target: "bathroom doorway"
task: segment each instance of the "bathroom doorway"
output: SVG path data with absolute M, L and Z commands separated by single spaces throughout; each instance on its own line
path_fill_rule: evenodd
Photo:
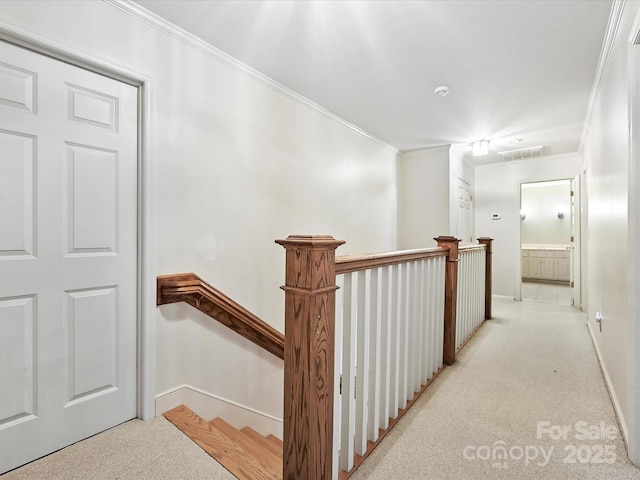
M 520 247 L 521 255 L 521 301 L 566 305 L 574 305 L 574 297 L 572 289 L 574 272 L 574 264 L 573 260 L 574 248 L 575 210 L 573 180 L 555 180 L 543 182 L 522 183 L 520 211 L 521 223 Z

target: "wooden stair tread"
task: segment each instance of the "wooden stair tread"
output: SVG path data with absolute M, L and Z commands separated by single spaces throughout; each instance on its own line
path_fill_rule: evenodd
M 256 432 L 256 436 L 247 434 L 244 430 L 239 430 L 220 418 L 216 418 L 209 423 L 233 440 L 251 454 L 263 464 L 267 466 L 272 470 L 278 472 L 283 470 L 283 462 L 282 451 L 278 452 L 274 451 L 267 438 Z M 249 427 L 244 428 L 252 430 Z
M 279 456 L 279 458 L 283 458 L 283 449 L 281 445 L 279 446 L 273 442 L 273 440 L 263 436 L 252 428 L 247 426 L 248 427 L 243 427 L 240 431 L 247 436 L 252 438 L 258 441 L 264 442 L 265 446 L 269 449 L 275 454 Z
M 240 480 L 282 480 L 282 471 L 275 471 L 263 464 L 230 438 L 183 405 L 181 405 L 163 414 L 167 419 Z
M 266 437 L 268 441 L 269 441 L 274 445 L 281 451 L 283 450 L 283 441 L 274 435 L 272 434 L 271 434 Z

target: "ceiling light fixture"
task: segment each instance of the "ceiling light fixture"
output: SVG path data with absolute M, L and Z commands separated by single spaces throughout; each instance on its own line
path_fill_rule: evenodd
M 447 86 L 440 86 L 434 89 L 434 93 L 436 96 L 443 97 L 447 95 L 450 91 L 449 87 Z
M 523 139 L 521 138 L 515 138 L 510 141 L 511 144 L 516 144 L 522 142 Z
M 487 140 L 481 140 L 479 141 L 474 142 L 471 144 L 472 148 L 472 152 L 473 156 L 484 156 L 488 154 L 489 148 L 489 141 Z

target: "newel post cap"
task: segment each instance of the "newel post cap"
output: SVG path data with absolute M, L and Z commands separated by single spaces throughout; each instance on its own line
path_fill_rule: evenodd
M 458 245 L 461 240 L 453 236 L 440 236 L 433 239 L 437 242 L 439 248 L 440 247 L 445 248 L 449 250 L 448 261 L 451 262 L 456 262 L 458 258 Z
M 494 239 L 490 237 L 479 237 L 477 239 L 479 243 L 485 245 L 487 253 L 490 254 L 491 252 L 492 243 Z
M 332 235 L 290 235 L 285 239 L 275 240 L 275 243 L 282 245 L 285 248 L 319 249 L 334 249 L 346 242 L 343 240 L 336 240 Z

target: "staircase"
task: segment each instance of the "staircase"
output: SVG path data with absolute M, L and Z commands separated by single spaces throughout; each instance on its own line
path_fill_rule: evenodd
M 263 436 L 247 426 L 239 430 L 217 417 L 208 423 L 184 405 L 181 405 L 163 414 L 166 418 L 235 476 L 241 480 L 282 480 L 283 464 L 283 442 L 273 435 Z
M 193 306 L 284 361 L 284 402 L 283 419 L 284 443 L 272 437 L 264 437 L 247 428 L 237 430 L 218 418 L 208 423 L 183 405 L 166 413 L 165 417 L 238 478 L 251 480 L 293 478 L 307 480 L 348 479 L 446 365 L 454 364 L 456 352 L 491 314 L 491 238 L 481 237 L 477 245 L 459 245 L 460 240 L 451 236 L 437 237 L 438 247 L 375 254 L 334 257 L 336 248 L 344 242 L 327 235 L 294 235 L 275 241 L 286 249 L 285 310 L 285 334 L 281 333 L 193 274 L 158 276 L 157 305 L 183 301 Z M 350 395 L 342 395 L 334 391 L 336 363 L 339 359 L 340 386 Z M 399 374 L 398 381 L 378 381 L 384 371 Z M 340 301 L 336 304 L 336 291 L 342 288 Z M 338 401 L 340 408 L 338 418 L 334 407 Z

